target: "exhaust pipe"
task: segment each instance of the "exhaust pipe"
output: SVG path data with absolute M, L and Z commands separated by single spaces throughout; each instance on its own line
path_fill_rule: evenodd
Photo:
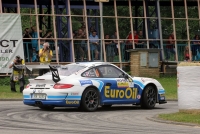
M 35 104 L 37 106 L 42 106 L 43 105 L 41 101 L 36 101 Z

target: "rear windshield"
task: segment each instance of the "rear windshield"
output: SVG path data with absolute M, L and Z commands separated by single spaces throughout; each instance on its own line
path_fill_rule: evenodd
M 83 69 L 87 67 L 84 66 L 76 65 L 67 65 L 63 66 L 62 65 L 59 69 L 58 67 L 58 71 L 59 75 L 66 76 L 68 76 Z M 48 72 L 48 73 L 45 74 L 47 75 L 52 74 L 50 73 L 52 72 Z

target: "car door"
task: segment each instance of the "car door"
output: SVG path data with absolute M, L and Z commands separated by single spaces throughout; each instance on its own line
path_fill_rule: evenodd
M 119 69 L 114 66 L 110 65 L 100 65 L 102 66 L 98 66 L 97 68 L 99 71 L 101 77 L 99 78 L 98 79 L 104 83 L 103 89 L 101 91 L 101 100 L 103 104 L 120 104 L 129 103 L 133 103 L 136 98 L 137 94 L 136 88 L 134 88 L 134 84 L 132 78 L 129 78 L 128 75 L 123 72 Z

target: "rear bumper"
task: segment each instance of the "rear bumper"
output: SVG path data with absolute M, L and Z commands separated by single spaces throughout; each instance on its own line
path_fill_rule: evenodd
M 62 107 L 79 107 L 80 105 L 80 100 L 36 100 L 28 99 L 24 99 L 23 102 L 25 105 L 34 106 L 47 106 Z

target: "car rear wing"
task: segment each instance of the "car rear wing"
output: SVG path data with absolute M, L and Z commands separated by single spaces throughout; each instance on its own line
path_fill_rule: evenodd
M 52 73 L 52 79 L 56 84 L 59 80 L 60 82 L 60 77 L 58 72 L 58 68 L 62 67 L 60 66 L 62 65 L 14 65 L 13 70 L 18 71 L 26 70 L 27 68 L 27 75 L 28 73 L 29 77 L 32 77 L 32 71 L 35 69 L 50 69 L 50 70 Z
M 60 77 L 57 69 L 58 67 L 59 66 L 55 66 L 57 67 L 49 65 L 49 67 L 52 73 L 52 80 L 56 83 L 60 81 Z
M 26 67 L 29 71 L 33 71 L 33 69 L 49 69 L 50 67 L 48 66 L 52 66 L 58 68 L 62 66 L 60 65 L 25 65 Z

